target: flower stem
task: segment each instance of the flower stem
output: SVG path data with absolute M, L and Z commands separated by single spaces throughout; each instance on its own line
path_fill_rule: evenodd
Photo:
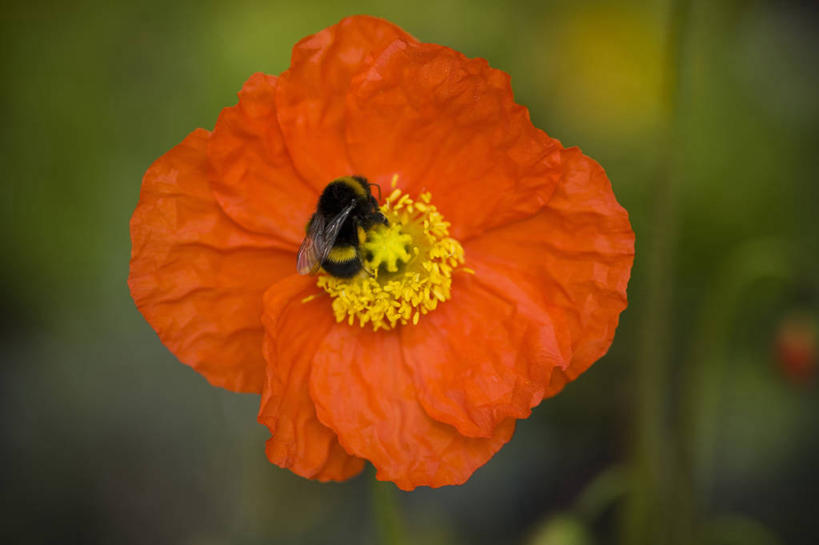
M 726 383 L 726 361 L 730 358 L 724 349 L 737 320 L 736 310 L 743 299 L 762 281 L 777 281 L 784 284 L 792 279 L 791 260 L 792 250 L 785 240 L 769 237 L 748 240 L 732 250 L 723 261 L 713 288 L 707 295 L 701 309 L 697 332 L 691 351 L 681 374 L 678 477 L 677 490 L 682 492 L 681 496 L 691 498 L 691 502 L 678 518 L 679 530 L 688 534 L 692 542 L 704 541 L 700 531 L 709 532 L 720 519 L 705 523 L 699 511 L 708 504 L 710 487 L 714 480 L 714 458 L 719 437 L 720 415 L 720 391 Z M 742 519 L 743 524 L 762 526 L 748 519 Z
M 378 538 L 377 542 L 383 545 L 407 545 L 408 543 L 399 505 L 396 488 L 392 483 L 379 482 L 372 476 L 371 499 L 374 519 Z
M 623 523 L 623 542 L 641 545 L 661 545 L 669 542 L 672 484 L 671 438 L 667 432 L 670 364 L 668 347 L 671 336 L 671 297 L 674 279 L 672 266 L 676 234 L 675 192 L 679 174 L 675 150 L 679 149 L 679 119 L 680 75 L 683 64 L 683 53 L 690 12 L 690 0 L 670 0 L 665 68 L 662 93 L 666 125 L 660 140 L 660 162 L 653 207 L 654 214 L 644 255 L 646 295 L 639 347 L 635 368 L 635 423 L 633 453 L 633 478 L 635 485 L 625 508 Z

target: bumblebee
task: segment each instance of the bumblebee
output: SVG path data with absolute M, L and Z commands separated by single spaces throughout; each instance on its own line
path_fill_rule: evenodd
M 319 199 L 316 211 L 307 224 L 305 237 L 298 252 L 297 263 L 298 274 L 316 274 L 321 266 L 330 275 L 342 278 L 352 278 L 364 267 L 360 248 L 366 232 L 376 224 L 388 225 L 388 221 L 380 211 L 378 203 L 371 191 L 371 186 L 380 187 L 369 183 L 366 178 L 359 176 L 349 176 L 336 179 L 326 186 Z

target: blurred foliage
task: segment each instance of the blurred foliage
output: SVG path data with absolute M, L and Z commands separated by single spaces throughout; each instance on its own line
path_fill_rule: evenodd
M 571 516 L 558 514 L 552 517 L 538 529 L 534 537 L 529 543 L 532 545 L 593 545 L 593 540 L 585 526 L 581 521 Z
M 309 482 L 268 464 L 264 456 L 265 429 L 254 422 L 258 398 L 216 390 L 167 352 L 133 306 L 125 284 L 130 249 L 128 225 L 145 168 L 197 126 L 210 128 L 246 78 L 256 70 L 276 74 L 287 68 L 293 43 L 351 13 L 385 16 L 424 41 L 445 44 L 511 73 L 517 100 L 529 108 L 534 123 L 567 145 L 577 145 L 605 166 L 621 203 L 629 210 L 637 236 L 637 259 L 629 291 L 631 300 L 610 353 L 581 378 L 520 423 L 514 439 L 464 486 L 394 494 L 395 522 L 407 543 L 620 543 L 623 498 L 640 493 L 643 482 L 628 470 L 635 454 L 635 358 L 647 302 L 646 242 L 652 235 L 656 189 L 666 159 L 657 147 L 668 128 L 661 108 L 668 9 L 666 2 L 445 0 L 433 2 L 325 1 L 35 2 L 7 2 L 0 12 L 0 163 L 5 197 L 0 201 L 0 300 L 2 304 L 0 406 L 3 504 L 0 513 L 0 538 L 12 543 L 377 543 L 391 531 L 373 521 L 373 506 L 386 485 L 373 486 L 371 472 L 340 486 Z M 795 386 L 777 360 L 777 333 L 794 314 L 815 325 L 819 311 L 819 192 L 815 160 L 819 134 L 819 30 L 816 4 L 796 1 L 693 1 L 680 78 L 678 137 L 674 142 L 674 224 L 668 240 L 671 272 L 667 379 L 657 384 L 670 449 L 658 464 L 673 474 L 680 458 L 688 458 L 694 517 L 704 543 L 809 543 L 819 542 L 819 479 L 813 469 L 819 454 L 816 377 Z

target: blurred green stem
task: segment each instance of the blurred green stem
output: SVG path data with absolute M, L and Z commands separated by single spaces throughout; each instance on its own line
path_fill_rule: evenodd
M 679 148 L 679 104 L 680 74 L 682 70 L 684 43 L 689 24 L 690 4 L 689 0 L 672 0 L 669 7 L 669 21 L 664 68 L 662 96 L 664 105 L 666 125 L 661 133 L 659 155 L 660 161 L 654 200 L 654 214 L 650 232 L 641 233 L 641 237 L 648 239 L 642 252 L 647 292 L 635 371 L 636 394 L 634 411 L 633 478 L 635 485 L 625 507 L 623 526 L 623 542 L 639 545 L 662 545 L 671 541 L 670 502 L 672 494 L 670 438 L 667 434 L 669 386 L 669 345 L 671 326 L 671 296 L 673 285 L 672 265 L 676 234 L 675 188 L 680 177 L 676 152 Z
M 708 502 L 708 487 L 714 481 L 713 460 L 719 433 L 719 393 L 725 387 L 727 355 L 725 349 L 737 318 L 735 311 L 741 307 L 740 302 L 759 282 L 768 280 L 785 281 L 792 277 L 790 258 L 792 251 L 784 240 L 772 237 L 749 240 L 727 255 L 721 266 L 715 284 L 704 300 L 690 356 L 682 370 L 681 378 L 679 439 L 678 483 L 676 489 L 692 500 L 678 524 L 698 542 L 705 541 L 705 537 L 694 534 L 699 528 L 710 528 L 701 519 L 697 510 Z M 748 519 L 747 525 L 762 526 Z
M 371 498 L 373 514 L 377 532 L 378 542 L 383 545 L 407 545 L 408 543 L 399 505 L 396 487 L 391 483 L 378 482 L 373 475 L 371 479 Z

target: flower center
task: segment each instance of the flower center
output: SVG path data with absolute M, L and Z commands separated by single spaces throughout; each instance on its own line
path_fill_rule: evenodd
M 421 316 L 435 309 L 439 303 L 449 299 L 453 272 L 457 269 L 473 272 L 460 266 L 464 263 L 464 252 L 459 242 L 449 236 L 449 224 L 431 203 L 430 193 L 422 193 L 417 203 L 399 189 L 395 188 L 380 208 L 390 225 L 377 224 L 366 232 L 362 231 L 361 254 L 364 270 L 354 278 L 344 279 L 325 274 L 319 275 L 317 284 L 333 298 L 332 306 L 337 322 L 347 320 L 351 326 L 357 319 L 361 328 L 370 322 L 374 330 L 390 329 L 399 324 L 417 324 Z

